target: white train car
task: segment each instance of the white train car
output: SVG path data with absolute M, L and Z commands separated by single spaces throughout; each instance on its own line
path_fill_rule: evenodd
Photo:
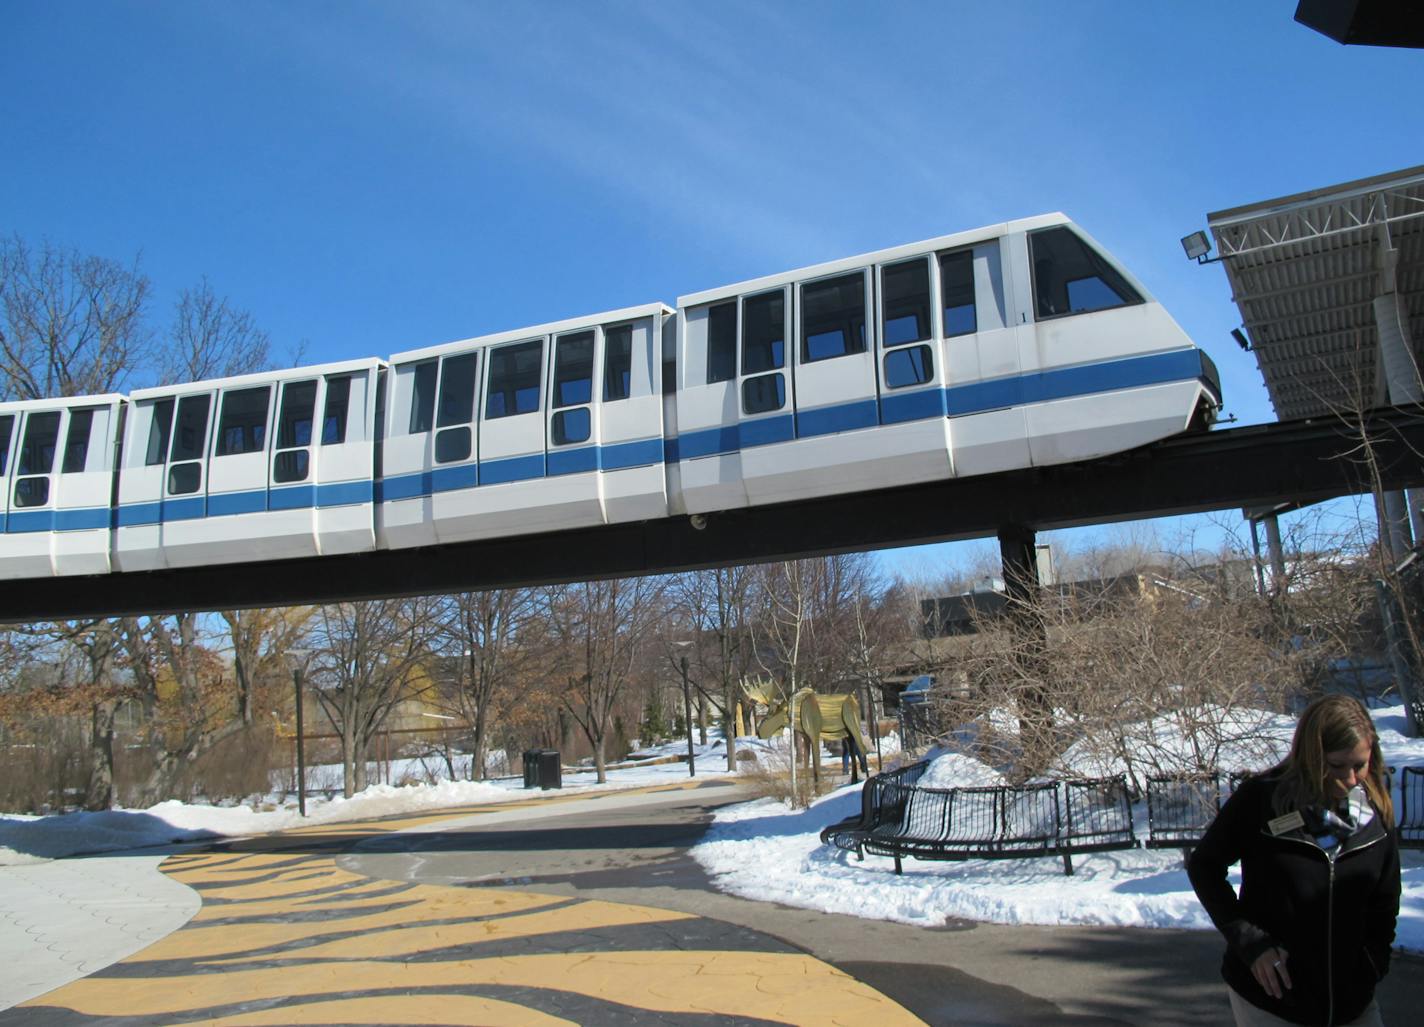
M 685 296 L 678 301 L 680 351 L 675 455 L 681 489 L 672 511 L 696 513 L 1087 459 L 1125 450 L 1210 422 L 1221 402 L 1211 363 L 1138 281 L 1060 213 L 988 227 Z
M 667 516 L 668 501 L 664 471 L 661 372 L 662 337 L 674 311 L 659 302 L 394 355 L 384 423 L 382 482 L 377 523 L 378 540 L 383 547 L 414 546 L 592 526 Z
M 1215 369 L 1141 284 L 1062 214 L 1051 213 L 683 296 L 675 309 L 654 303 L 375 358 L 93 397 L 0 404 L 0 579 L 138 571 L 431 545 L 693 514 L 1095 458 L 1210 424 L 1222 401 Z
M 110 536 L 114 441 L 119 430 L 124 398 L 116 394 L 65 399 L 48 399 L 0 404 L 0 579 L 96 574 L 110 571 Z
M 132 571 L 365 551 L 375 548 L 376 391 L 383 361 L 367 359 L 135 391 L 130 397 L 129 419 L 118 470 L 112 548 L 115 569 Z

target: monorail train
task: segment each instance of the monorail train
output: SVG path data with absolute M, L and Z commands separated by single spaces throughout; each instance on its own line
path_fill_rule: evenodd
M 1064 216 L 1052 213 L 683 296 L 675 309 L 656 303 L 392 355 L 109 395 L 0 403 L 0 579 L 126 572 L 427 545 L 686 515 L 1099 457 L 1212 423 L 1221 404 L 1214 366 L 1136 279 Z

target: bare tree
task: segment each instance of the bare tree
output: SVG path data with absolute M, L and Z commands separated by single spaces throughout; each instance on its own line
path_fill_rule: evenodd
M 105 393 L 124 387 L 130 375 L 146 365 L 152 336 L 144 323 L 151 284 L 135 263 L 128 267 L 109 259 L 58 248 L 46 242 L 34 250 L 16 235 L 0 241 L 0 399 L 30 399 Z
M 437 625 L 434 603 L 428 598 L 347 603 L 322 606 L 316 616 L 310 641 L 314 649 L 312 670 L 316 696 L 341 741 L 344 793 L 347 798 L 366 787 L 366 760 L 372 743 L 397 705 L 411 695 L 413 685 L 432 654 L 430 647 Z
M 542 595 L 533 589 L 507 589 L 453 595 L 440 604 L 439 645 L 448 658 L 459 668 L 451 690 L 446 692 L 445 705 L 473 726 L 475 750 L 470 772 L 472 780 L 484 780 L 492 726 L 507 719 L 526 691 L 521 687 L 548 661 L 541 638 L 544 628 Z
M 564 705 L 593 748 L 598 782 L 606 781 L 606 743 L 622 698 L 663 617 L 665 580 L 650 578 L 597 581 L 555 588 L 548 595 L 548 616 L 557 669 L 564 682 Z
M 248 312 L 232 306 L 226 297 L 217 297 L 207 279 L 203 277 L 198 285 L 184 290 L 177 302 L 159 372 L 164 381 L 193 381 L 234 376 L 259 371 L 270 366 L 270 339 Z
M 680 626 L 687 637 L 679 640 L 694 641 L 693 652 L 699 680 L 715 683 L 716 701 L 724 719 L 727 770 L 736 770 L 735 712 L 743 700 L 739 685 L 751 670 L 753 659 L 751 624 L 756 575 L 751 567 L 736 566 L 717 568 L 680 575 L 672 582 L 671 595 L 676 622 L 669 630 L 676 632 Z M 667 657 L 676 662 L 681 655 L 670 650 Z

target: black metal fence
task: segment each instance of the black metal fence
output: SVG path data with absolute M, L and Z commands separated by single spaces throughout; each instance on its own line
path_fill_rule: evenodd
M 1125 777 L 1027 784 L 939 789 L 917 786 L 929 764 L 924 762 L 871 778 L 863 789 L 861 814 L 823 829 L 822 841 L 853 852 L 863 859 L 866 852 L 894 858 L 896 873 L 903 871 L 902 859 L 957 860 L 980 858 L 1015 858 L 1050 855 L 1063 859 L 1065 873 L 1072 874 L 1072 853 L 1137 847 Z
M 1062 858 L 1065 873 L 1072 874 L 1072 854 L 1143 847 L 1188 849 L 1198 844 L 1222 805 L 1221 773 L 1152 775 L 1147 780 L 1148 836 L 1139 842 L 1133 824 L 1133 793 L 1124 775 L 1029 784 L 937 789 L 918 786 L 929 765 L 928 761 L 871 777 L 863 788 L 861 813 L 823 829 L 820 840 L 863 857 L 866 852 L 894 858 L 896 873 L 902 872 L 902 859 L 951 860 L 1053 856 Z M 1397 821 L 1401 846 L 1424 849 L 1424 767 L 1403 767 Z M 1232 792 L 1252 773 L 1241 771 L 1227 775 L 1227 788 Z

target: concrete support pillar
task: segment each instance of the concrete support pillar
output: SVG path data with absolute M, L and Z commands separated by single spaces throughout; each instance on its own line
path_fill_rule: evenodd
M 1278 518 L 1274 513 L 1263 519 L 1267 538 L 1267 549 L 1272 573 L 1271 592 L 1278 595 L 1286 590 L 1287 575 L 1279 527 Z
M 1424 403 L 1424 381 L 1416 356 L 1409 324 L 1409 314 L 1402 297 L 1394 288 L 1397 250 L 1386 244 L 1381 251 L 1382 283 L 1386 291 L 1374 298 L 1373 305 L 1378 341 L 1380 370 L 1389 403 L 1398 406 Z M 1382 540 L 1388 534 L 1389 546 L 1395 562 L 1402 560 L 1416 540 L 1424 539 L 1424 512 L 1421 508 L 1421 497 L 1416 491 L 1409 494 L 1392 493 L 1384 497 L 1384 522 L 1381 534 Z

